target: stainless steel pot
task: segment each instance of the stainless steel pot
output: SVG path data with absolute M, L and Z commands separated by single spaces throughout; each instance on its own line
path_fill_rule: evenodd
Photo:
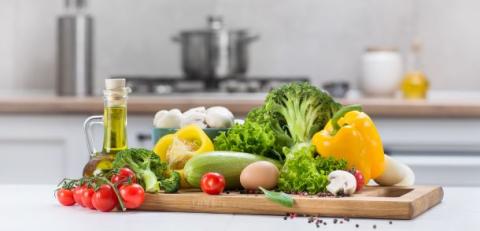
M 187 78 L 192 79 L 203 79 L 216 78 L 235 77 L 244 75 L 247 71 L 248 67 L 248 45 L 253 41 L 257 40 L 260 36 L 252 36 L 245 30 L 228 30 L 224 28 L 222 17 L 209 16 L 208 21 L 208 29 L 183 31 L 177 36 L 173 37 L 173 40 L 181 44 L 182 64 L 182 68 Z

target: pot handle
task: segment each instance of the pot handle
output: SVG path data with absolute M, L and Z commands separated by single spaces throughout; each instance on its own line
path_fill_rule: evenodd
M 256 34 L 258 35 L 254 35 L 246 38 L 245 41 L 246 42 L 248 43 L 253 42 L 259 39 L 260 37 L 260 35 Z
M 171 37 L 171 40 L 174 42 L 180 42 L 181 41 L 180 37 L 176 36 L 172 36 L 174 37 Z

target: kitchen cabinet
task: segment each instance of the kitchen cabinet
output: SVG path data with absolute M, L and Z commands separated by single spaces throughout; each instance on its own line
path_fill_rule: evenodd
M 472 176 L 480 175 L 480 126 L 480 119 L 449 118 L 407 118 L 373 117 L 382 136 L 386 151 L 391 155 L 410 165 L 415 172 L 418 184 L 429 184 L 451 186 L 480 186 L 480 179 Z M 56 183 L 64 177 L 80 177 L 83 165 L 89 159 L 83 129 L 83 122 L 88 114 L 25 114 L 0 114 L 0 144 L 2 160 L 4 164 L 0 170 L 0 184 L 17 183 Z M 128 117 L 128 138 L 129 146 L 152 148 L 150 137 L 153 115 L 140 115 L 131 112 Z M 102 146 L 102 127 L 94 129 L 97 150 Z
M 86 141 L 83 129 L 83 122 L 87 115 L 31 115 L 27 114 L 17 115 L 9 114 L 11 115 L 0 115 L 0 153 L 3 165 L 0 169 L 0 184 L 12 184 L 10 183 L 23 184 L 32 183 L 36 184 L 47 183 L 51 184 L 58 183 L 63 177 L 79 177 L 82 171 L 83 165 L 88 159 L 88 152 L 86 146 Z M 151 140 L 146 140 L 138 139 L 138 134 L 148 134 L 151 127 L 151 120 L 150 116 L 130 116 L 128 120 L 129 145 L 133 147 L 138 147 L 143 146 L 151 149 Z M 101 149 L 102 138 L 103 132 L 101 127 L 94 129 L 96 140 L 96 145 L 97 149 Z
M 455 186 L 480 186 L 480 179 L 473 176 L 480 176 L 480 142 L 478 138 L 480 135 L 480 119 L 466 118 L 449 119 L 445 118 L 374 118 L 376 124 L 382 136 L 383 142 L 387 153 L 411 166 L 416 175 L 416 180 L 417 184 L 429 184 Z

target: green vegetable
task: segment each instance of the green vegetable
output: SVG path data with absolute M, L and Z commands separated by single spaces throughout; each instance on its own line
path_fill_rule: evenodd
M 317 88 L 307 83 L 302 83 L 294 82 L 273 90 L 268 95 L 264 105 L 249 112 L 243 125 L 238 124 L 232 127 L 229 131 L 218 136 L 214 142 L 216 150 L 225 150 L 251 153 L 277 159 L 283 162 L 284 158 L 283 147 L 291 147 L 294 143 L 308 142 L 314 133 L 322 129 L 327 122 L 340 107 L 328 94 Z
M 230 128 L 228 132 L 223 132 L 216 137 L 214 143 L 215 149 L 218 150 L 242 152 L 251 153 L 276 159 L 282 159 L 281 155 L 274 150 L 275 142 L 276 138 L 274 132 L 270 129 L 268 124 L 262 124 L 248 120 L 243 124 L 236 124 Z
M 293 146 L 291 149 L 285 147 L 286 160 L 281 170 L 278 185 L 279 190 L 289 193 L 302 192 L 306 192 L 310 194 L 314 194 L 325 191 L 328 183 L 328 175 L 332 170 L 346 169 L 346 161 L 342 160 L 336 160 L 332 158 L 323 158 L 320 156 L 314 157 L 315 151 L 315 147 L 309 143 L 300 143 Z
M 184 167 L 184 173 L 189 184 L 195 187 L 200 187 L 200 180 L 203 175 L 208 172 L 215 172 L 224 176 L 226 183 L 226 189 L 237 189 L 241 188 L 240 179 L 240 175 L 243 169 L 250 164 L 255 162 L 264 160 L 273 163 L 280 169 L 282 167 L 278 161 L 268 158 L 256 155 L 246 153 L 222 151 L 213 152 L 197 155 L 188 160 Z
M 328 94 L 312 85 L 308 83 L 290 83 L 271 91 L 268 95 L 265 104 L 265 109 L 270 115 L 271 127 L 278 132 L 290 136 L 293 144 L 304 142 L 309 142 L 314 133 L 322 129 L 335 112 L 339 109 L 341 105 L 333 100 Z
M 171 171 L 171 175 L 170 177 L 159 181 L 160 187 L 167 193 L 174 193 L 178 191 L 180 187 L 180 175 L 179 173 L 175 171 Z
M 269 191 L 263 188 L 264 187 L 259 187 L 263 192 L 266 195 L 264 196 L 274 202 L 287 207 L 293 207 L 294 201 L 294 199 L 289 195 L 282 192 Z
M 113 162 L 113 167 L 116 168 L 127 167 L 134 171 L 140 181 L 146 192 L 154 193 L 159 191 L 159 184 L 157 179 L 157 175 L 163 175 L 168 168 L 165 163 L 161 162 L 159 157 L 153 152 L 149 150 L 141 148 L 132 148 L 117 153 L 114 161 Z

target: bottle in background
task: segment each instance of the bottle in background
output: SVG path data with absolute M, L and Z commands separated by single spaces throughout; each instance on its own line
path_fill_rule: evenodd
M 65 0 L 65 13 L 59 16 L 57 24 L 57 70 L 56 93 L 60 96 L 87 96 L 92 95 L 93 83 L 93 19 L 85 10 L 87 4 L 86 0 Z
M 426 99 L 429 86 L 429 82 L 426 76 L 422 70 L 420 62 L 421 43 L 418 39 L 414 39 L 412 43 L 410 54 L 409 54 L 407 59 L 408 63 L 407 71 L 403 79 L 401 88 L 402 92 L 403 98 L 408 99 Z

